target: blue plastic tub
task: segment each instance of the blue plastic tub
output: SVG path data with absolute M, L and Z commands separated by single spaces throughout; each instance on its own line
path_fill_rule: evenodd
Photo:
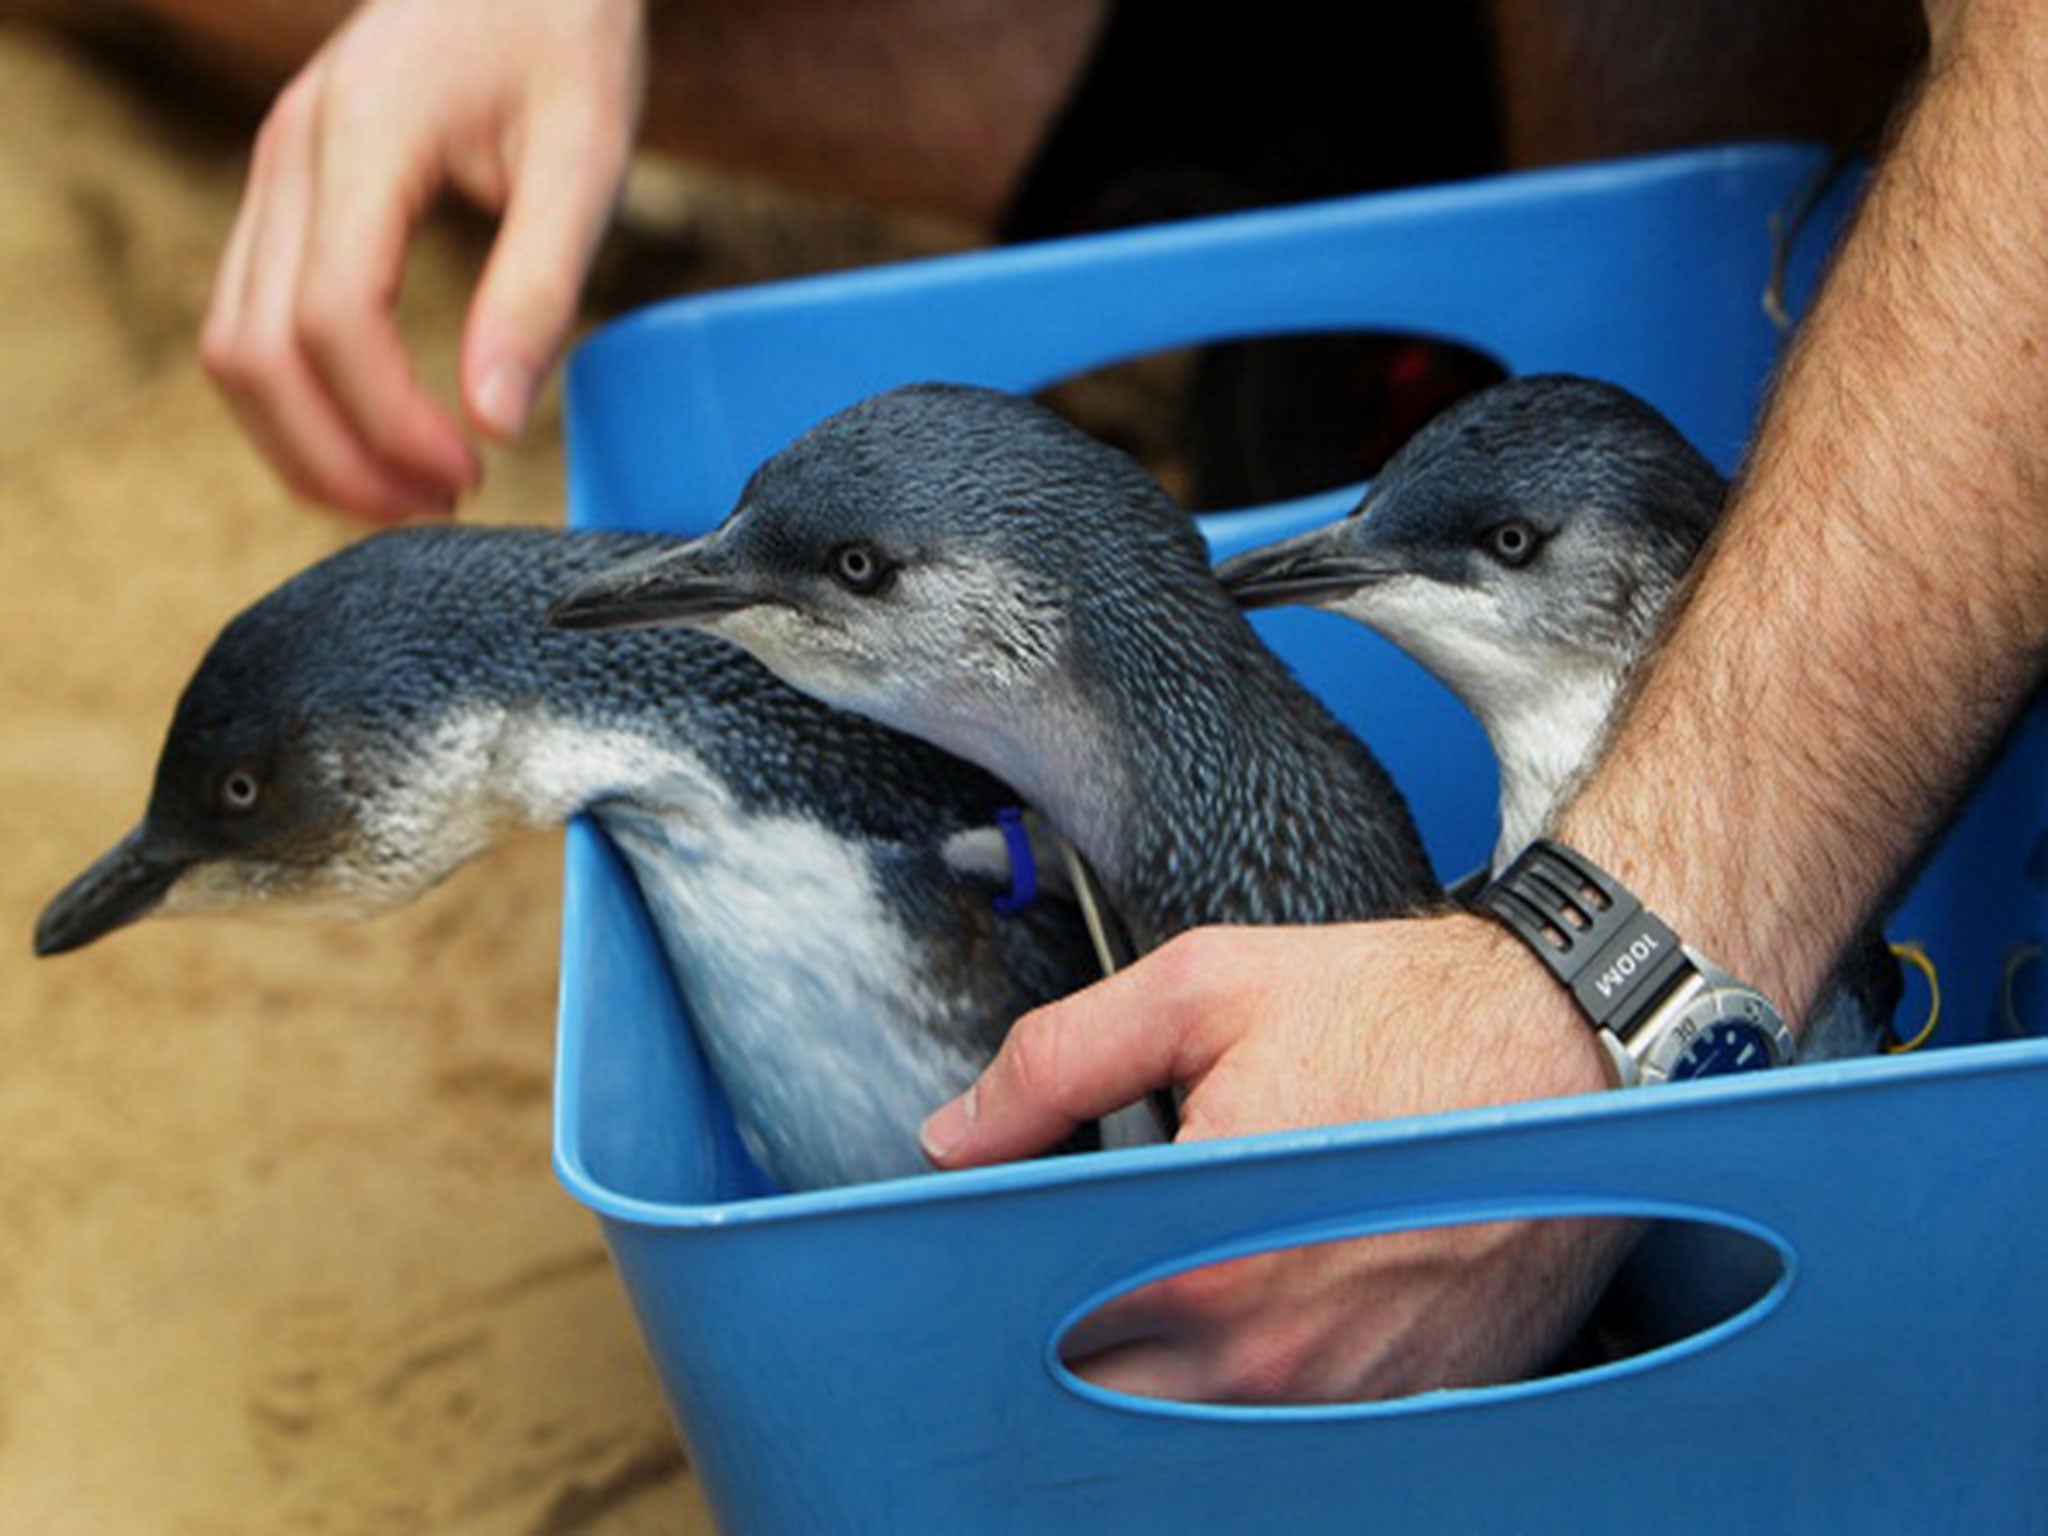
M 1926 946 L 1943 984 L 1942 1047 L 1902 1057 L 1482 1112 L 1064 1160 L 808 1195 L 770 1193 L 740 1150 L 621 867 L 588 825 L 571 832 L 555 1153 L 566 1186 L 598 1213 L 710 1502 L 732 1532 L 2011 1531 L 2048 1528 L 2048 1042 L 2028 1037 L 2048 1014 L 2048 821 L 2048 717 L 2036 711 L 1891 926 Z M 897 382 L 940 377 L 1023 389 L 1157 347 L 1262 333 L 1353 327 L 1426 331 L 1482 347 L 1517 372 L 1565 368 L 1618 380 L 1659 405 L 1725 467 L 1743 442 L 1780 338 L 1762 312 L 1775 213 L 1797 200 L 1821 165 L 1810 151 L 1770 146 L 1692 154 L 1383 196 L 717 294 L 660 307 L 601 331 L 573 360 L 568 395 L 572 520 L 581 526 L 698 529 L 718 521 L 755 463 L 829 410 Z M 1585 1211 L 1688 1216 L 1758 1237 L 1784 1260 L 1778 1280 L 1736 1315 L 1633 1360 L 1532 1383 L 1349 1408 L 1225 1409 L 1108 1397 L 1058 1364 L 1061 1331 L 1099 1299 L 1162 1271 L 1261 1248 L 1429 1223 Z M 1294 614 L 1266 632 L 1389 760 L 1447 872 L 1476 865 L 1491 841 L 1492 774 L 1478 730 L 1431 682 L 1351 625 Z M 1208 525 L 1220 553 L 1343 508 L 1343 493 Z M 1822 240 L 1804 241 L 1793 291 L 1810 287 Z

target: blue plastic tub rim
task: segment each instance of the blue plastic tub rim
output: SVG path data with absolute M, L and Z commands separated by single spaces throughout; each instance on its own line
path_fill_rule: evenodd
M 718 316 L 818 304 L 841 292 L 859 296 L 925 287 L 935 276 L 969 270 L 978 260 L 995 257 L 1010 271 L 1073 267 L 1123 249 L 1158 251 L 1214 249 L 1218 241 L 1258 244 L 1284 238 L 1291 230 L 1318 228 L 1333 209 L 1352 204 L 1375 219 L 1397 219 L 1510 194 L 1534 202 L 1575 191 L 1625 185 L 1649 173 L 1676 181 L 1722 166 L 1733 175 L 1751 170 L 1762 157 L 1828 172 L 1827 153 L 1808 140 L 1764 138 L 1517 171 L 1277 207 L 1261 208 L 1094 233 L 1053 237 L 991 249 L 905 258 L 862 267 L 745 284 L 653 302 L 592 329 L 577 346 L 575 363 L 598 362 L 617 338 L 638 332 L 694 328 Z
M 1043 1158 L 852 1185 L 696 1203 L 664 1202 L 625 1194 L 601 1182 L 581 1163 L 582 1113 L 568 1089 L 581 1078 L 580 1040 L 563 1038 L 554 1091 L 556 1175 L 576 1199 L 607 1219 L 652 1229 L 692 1230 L 809 1221 L 864 1210 L 891 1210 L 914 1204 L 942 1204 L 1105 1179 L 1134 1180 L 1176 1175 L 1200 1166 L 1288 1159 L 1429 1140 L 1479 1137 L 1503 1128 L 1636 1119 L 1687 1100 L 1760 1099 L 1882 1086 L 1905 1076 L 1949 1080 L 1989 1076 L 2022 1062 L 2048 1060 L 2048 1040 L 1992 1042 L 1915 1054 L 1800 1065 L 1777 1072 L 1659 1084 L 1654 1089 L 1614 1090 L 1314 1128 Z M 567 964 L 561 980 L 565 995 L 581 980 Z M 1707 1219 L 1737 1226 L 1739 1218 L 1717 1212 Z M 1585 1215 L 1588 1201 L 1573 1208 Z

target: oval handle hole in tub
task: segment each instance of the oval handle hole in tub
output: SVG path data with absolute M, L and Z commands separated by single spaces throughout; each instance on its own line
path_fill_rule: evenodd
M 1137 458 L 1193 512 L 1219 512 L 1297 499 L 1369 479 L 1418 428 L 1458 399 L 1509 376 L 1499 359 L 1449 338 L 1400 331 L 1347 329 L 1253 336 L 1146 354 L 1070 376 L 1038 393 L 1044 403 Z
M 1342 1377 L 1341 1359 L 1311 1319 L 1330 1315 L 1340 1291 L 1356 1288 L 1361 1266 L 1401 1268 L 1436 1261 L 1414 1240 L 1419 1232 L 1451 1233 L 1456 1249 L 1478 1262 L 1511 1224 L 1499 1213 L 1273 1234 L 1146 1271 L 1090 1299 L 1059 1327 L 1049 1349 L 1049 1365 L 1062 1385 L 1086 1399 L 1131 1411 L 1171 1415 L 1253 1417 L 1418 1411 L 1494 1396 L 1560 1390 L 1668 1364 L 1745 1332 L 1774 1310 L 1793 1284 L 1797 1260 L 1786 1240 L 1738 1217 L 1703 1211 L 1550 1210 L 1539 1216 L 1514 1212 L 1514 1222 L 1633 1222 L 1641 1234 L 1609 1285 L 1563 1348 L 1511 1380 L 1422 1387 L 1408 1396 L 1349 1402 L 1331 1384 Z M 1249 1339 L 1211 1324 L 1265 1298 L 1285 1294 L 1284 1314 L 1311 1320 L 1308 1327 Z

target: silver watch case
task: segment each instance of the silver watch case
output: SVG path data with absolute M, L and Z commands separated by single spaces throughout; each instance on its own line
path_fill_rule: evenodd
M 1598 1030 L 1597 1037 L 1606 1050 L 1621 1087 L 1661 1083 L 1678 1076 L 1720 1075 L 1753 1067 L 1783 1066 L 1794 1060 L 1795 1044 L 1790 1029 L 1766 996 L 1700 954 L 1689 945 L 1680 944 L 1691 971 L 1634 1025 Z M 1765 1060 L 1739 1062 L 1703 1071 L 1684 1071 L 1688 1055 L 1714 1042 L 1728 1024 L 1739 1026 L 1749 1048 L 1763 1052 Z

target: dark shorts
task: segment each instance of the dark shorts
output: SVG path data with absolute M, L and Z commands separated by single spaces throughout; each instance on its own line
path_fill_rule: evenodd
M 1172 0 L 1116 0 L 1080 83 L 1028 172 L 1005 225 L 1007 240 L 1029 239 L 1472 176 L 1500 164 L 1492 56 L 1483 0 L 1269 0 L 1263 5 L 1189 5 Z

